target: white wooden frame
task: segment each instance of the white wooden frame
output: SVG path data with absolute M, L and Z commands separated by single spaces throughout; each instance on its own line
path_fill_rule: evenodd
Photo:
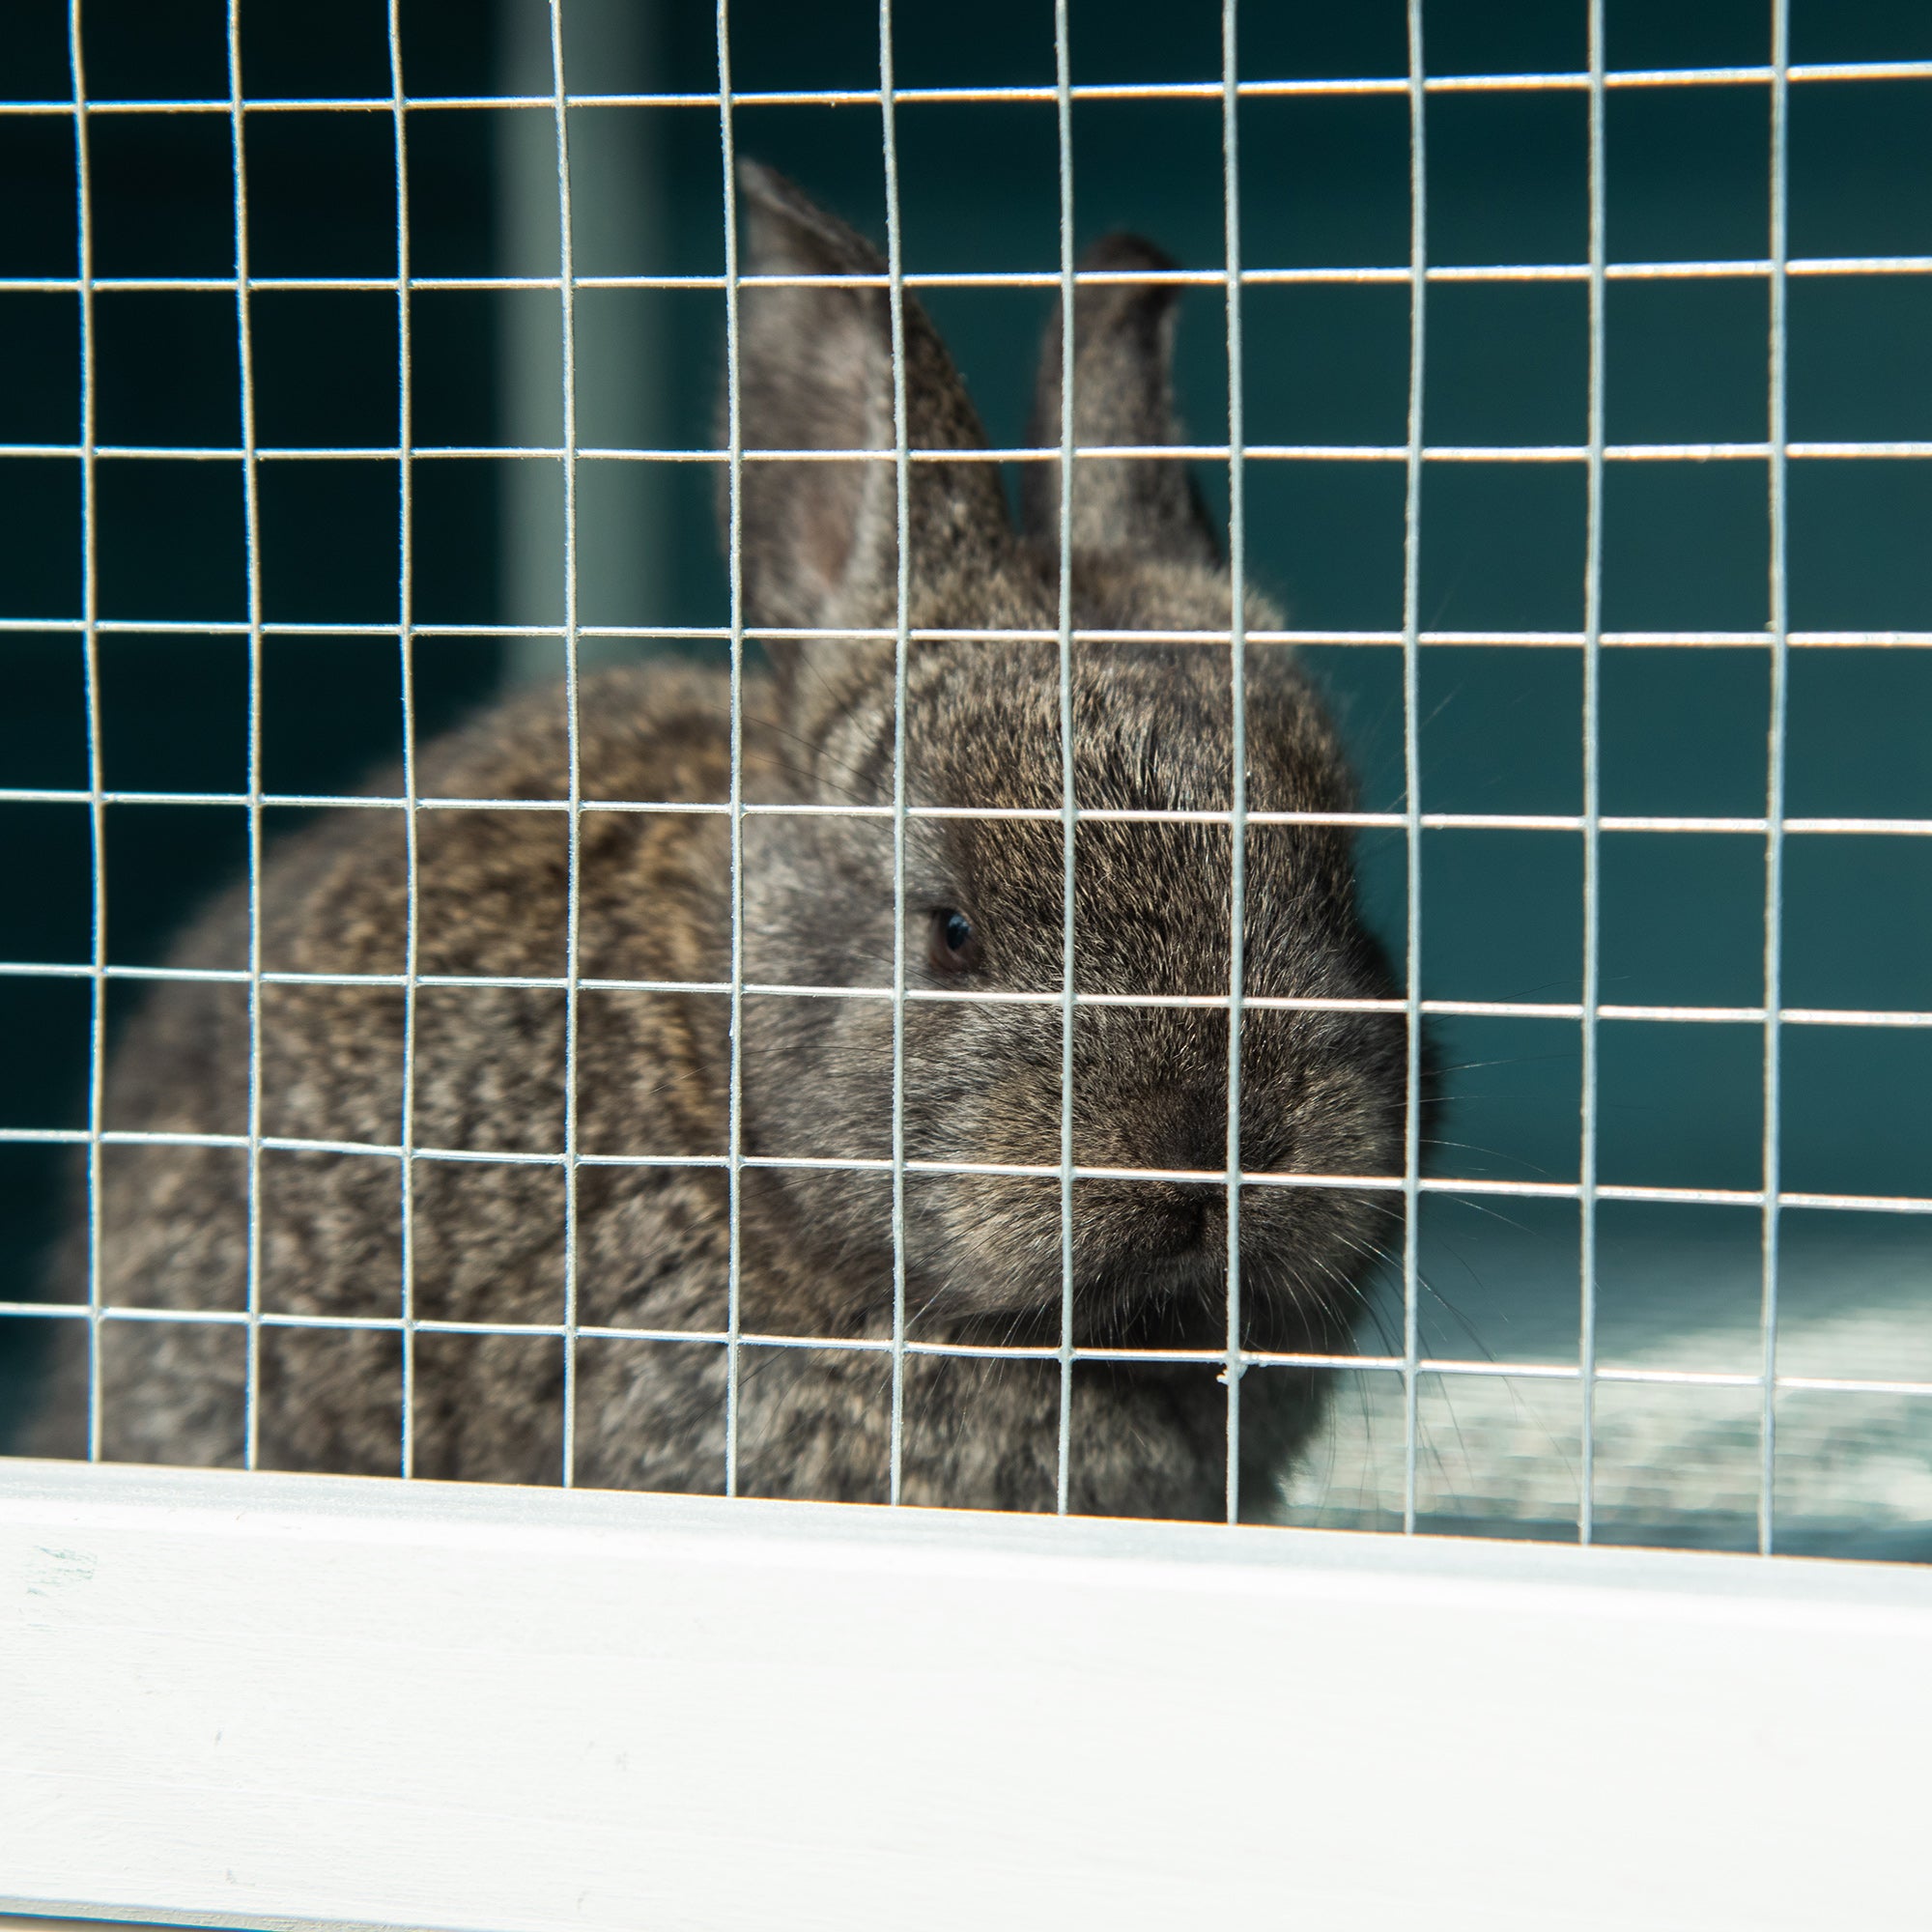
M 0 1463 L 0 1909 L 206 1923 L 489 1928 L 1192 1926 L 1878 1928 L 1926 1924 L 1924 1740 L 1932 1734 L 1932 1574 L 1855 1564 L 297 1477 Z

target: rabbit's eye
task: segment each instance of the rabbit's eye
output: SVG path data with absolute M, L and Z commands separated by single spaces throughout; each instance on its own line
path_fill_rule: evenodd
M 956 973 L 970 970 L 978 963 L 979 950 L 977 938 L 971 922 L 954 908 L 940 908 L 932 914 L 930 962 L 936 970 Z

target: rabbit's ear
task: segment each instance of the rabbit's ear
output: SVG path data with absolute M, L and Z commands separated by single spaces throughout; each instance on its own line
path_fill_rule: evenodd
M 885 264 L 871 245 L 771 170 L 741 161 L 737 176 L 745 220 L 744 273 L 754 276 L 860 276 L 873 279 L 865 286 L 745 286 L 740 292 L 738 333 L 741 437 L 745 449 L 887 451 L 865 461 L 748 462 L 741 469 L 741 544 L 748 614 L 758 624 L 810 627 L 871 622 L 896 584 L 898 504 L 895 440 L 892 321 Z M 995 466 L 921 463 L 909 467 L 909 511 L 914 571 L 940 549 L 959 562 L 962 545 L 983 552 L 1011 541 Z M 915 298 L 903 298 L 908 447 L 983 449 L 984 435 L 943 344 Z
M 1094 284 L 1077 290 L 1074 312 L 1073 440 L 1076 447 L 1169 444 L 1180 440 L 1173 404 L 1171 374 L 1178 285 L 1152 281 Z M 1131 551 L 1139 555 L 1209 565 L 1220 563 L 1220 550 L 1190 466 L 1177 458 L 1080 459 L 1073 465 L 1072 547 L 1084 551 Z M 1058 304 L 1043 344 L 1029 440 L 1035 447 L 1060 447 L 1063 439 L 1062 314 Z M 1060 541 L 1061 465 L 1037 460 L 1025 466 L 1022 488 L 1023 521 L 1027 535 L 1055 548 Z M 1116 233 L 1095 243 L 1078 265 L 1084 271 L 1170 271 L 1176 265 L 1140 237 Z

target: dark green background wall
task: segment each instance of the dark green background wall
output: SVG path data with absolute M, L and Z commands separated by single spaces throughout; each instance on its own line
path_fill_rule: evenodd
M 1240 119 L 1246 266 L 1392 265 L 1406 261 L 1408 140 L 1402 99 L 1250 99 Z M 1712 86 L 1611 94 L 1606 128 L 1611 259 L 1761 257 L 1768 249 L 1768 91 Z M 1585 97 L 1572 92 L 1433 97 L 1428 111 L 1430 254 L 1435 263 L 1578 262 L 1586 256 Z M 1768 670 L 1760 650 L 1612 651 L 1604 662 L 1603 806 L 1617 812 L 1757 813 L 1764 805 Z M 1766 480 L 1761 463 L 1616 466 L 1606 481 L 1605 621 L 1618 628 L 1761 627 L 1768 617 Z M 1603 995 L 1617 1002 L 1752 1003 L 1761 997 L 1762 845 L 1748 838 L 1620 837 L 1604 843 Z M 1584 493 L 1578 465 L 1440 466 L 1425 483 L 1421 614 L 1431 628 L 1577 627 L 1582 619 Z M 1577 811 L 1581 801 L 1580 666 L 1575 650 L 1436 649 L 1422 662 L 1422 799 L 1427 810 Z M 1575 836 L 1440 832 L 1424 841 L 1425 990 L 1488 999 L 1575 999 L 1580 980 L 1580 854 Z M 1607 307 L 1606 429 L 1611 440 L 1750 440 L 1766 435 L 1767 285 L 1750 278 L 1613 285 Z M 906 263 L 919 270 L 1057 267 L 1056 122 L 1051 105 L 908 105 L 899 119 Z M 1401 442 L 1406 403 L 1407 292 L 1366 286 L 1253 289 L 1246 298 L 1246 434 L 1257 442 Z M 1585 437 L 1586 297 L 1577 284 L 1432 288 L 1425 430 L 1431 442 L 1578 442 Z M 1602 1171 L 1608 1179 L 1750 1186 L 1758 1176 L 1760 1036 L 1750 1027 L 1617 1027 L 1605 1031 Z M 1932 254 L 1932 82 L 1809 84 L 1792 90 L 1790 244 L 1793 255 Z M 1792 1005 L 1932 1007 L 1932 838 L 1790 841 L 1783 967 Z M 1932 651 L 1859 649 L 1793 655 L 1787 804 L 1794 814 L 1932 815 Z M 1402 471 L 1399 464 L 1255 464 L 1248 472 L 1251 572 L 1306 627 L 1393 627 L 1402 616 Z M 1800 627 L 1932 627 L 1932 465 L 1860 460 L 1791 468 L 1791 616 Z M 1798 1188 L 1932 1193 L 1932 1033 L 1788 1033 L 1785 1179 Z M 1792 282 L 1788 428 L 1798 438 L 1932 438 L 1932 275 Z M 259 115 L 248 127 L 253 267 L 266 275 L 392 273 L 394 194 L 386 116 Z M 245 613 L 240 475 L 234 464 L 108 463 L 99 469 L 100 609 L 113 617 L 236 618 Z M 237 638 L 113 634 L 100 643 L 106 782 L 127 789 L 236 789 L 245 782 L 246 646 Z M 94 123 L 96 269 L 102 275 L 223 274 L 233 264 L 225 119 L 152 116 Z M 285 621 L 393 618 L 397 569 L 393 465 L 320 463 L 264 467 L 261 560 L 268 616 Z M 397 407 L 393 298 L 334 292 L 255 298 L 259 437 L 273 444 L 390 442 Z M 98 299 L 99 438 L 110 442 L 232 443 L 239 434 L 234 307 L 225 294 L 113 294 Z M 1219 103 L 1098 101 L 1074 113 L 1079 235 L 1135 226 L 1191 266 L 1222 259 Z M 1574 1027 L 1468 1020 L 1440 1030 L 1451 1094 L 1440 1172 L 1574 1176 L 1578 1055 Z M 264 783 L 278 791 L 345 788 L 400 740 L 394 640 L 270 639 L 264 652 Z M 185 911 L 242 861 L 242 814 L 217 809 L 113 808 L 107 840 L 110 957 L 154 962 Z M 416 614 L 433 623 L 551 620 L 558 602 L 504 582 L 500 465 L 417 465 Z M 497 218 L 498 113 L 412 117 L 412 264 L 419 274 L 545 271 Z M 500 441 L 502 343 L 545 295 L 436 294 L 414 301 L 416 441 Z M 590 291 L 580 299 L 586 356 L 656 342 L 643 393 L 668 444 L 706 444 L 723 339 L 720 296 Z M 3 804 L 0 959 L 84 960 L 89 954 L 88 818 L 83 808 Z M 251 0 L 242 13 L 245 84 L 256 95 L 387 94 L 381 0 Z M 637 115 L 654 212 L 629 260 L 579 255 L 583 272 L 720 270 L 718 124 L 707 109 L 581 110 Z M 226 95 L 222 9 L 211 0 L 88 0 L 88 83 L 95 98 Z M 86 784 L 79 644 L 71 633 L 0 635 L 0 787 Z M 55 617 L 79 611 L 79 471 L 71 460 L 0 458 L 0 616 Z M 84 982 L 0 978 L 0 1126 L 82 1124 L 88 997 Z M 876 12 L 864 0 L 741 0 L 732 9 L 739 89 L 866 87 L 876 83 Z M 901 85 L 1052 81 L 1052 12 L 1047 0 L 900 8 Z M 1401 0 L 1248 6 L 1241 24 L 1244 76 L 1399 75 L 1406 66 Z M 591 622 L 715 624 L 726 610 L 704 467 L 680 465 L 649 479 L 656 566 L 622 603 L 598 607 L 593 556 Z M 77 303 L 0 286 L 0 443 L 72 441 L 78 427 Z M 1200 0 L 1080 0 L 1070 29 L 1076 81 L 1215 79 L 1219 10 Z M 74 272 L 74 186 L 69 124 L 0 115 L 0 278 Z M 736 138 L 876 234 L 885 221 L 875 108 L 745 107 Z M 1582 0 L 1428 0 L 1431 71 L 1577 71 L 1586 63 Z M 999 441 L 1020 441 L 1042 292 L 943 290 L 929 298 Z M 1611 68 L 1765 61 L 1767 0 L 1607 0 Z M 1339 647 L 1311 652 L 1344 718 L 1373 807 L 1402 807 L 1400 653 Z M 405 77 L 412 94 L 492 91 L 501 71 L 496 11 L 457 0 L 408 0 Z M 1932 58 L 1932 13 L 1917 0 L 1793 0 L 1795 60 Z M 571 71 L 578 91 L 714 86 L 711 10 L 667 0 L 620 70 Z M 57 1213 L 60 1157 L 0 1145 L 0 1298 L 27 1294 Z M 426 727 L 481 701 L 501 675 L 501 646 L 478 639 L 420 640 L 415 670 Z M 1218 296 L 1184 298 L 1179 391 L 1195 433 L 1224 435 L 1227 381 Z M 66 97 L 65 5 L 15 0 L 5 27 L 10 95 Z M 1402 844 L 1372 836 L 1363 862 L 1378 923 L 1401 945 Z M 0 1323 L 0 1368 L 22 1361 L 19 1323 Z

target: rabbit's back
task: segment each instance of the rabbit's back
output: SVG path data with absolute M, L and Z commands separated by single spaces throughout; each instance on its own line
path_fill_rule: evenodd
M 419 760 L 418 797 L 502 800 L 497 808 L 419 810 L 413 893 L 402 812 L 376 807 L 343 812 L 270 850 L 259 895 L 263 970 L 259 1013 L 259 1173 L 250 1221 L 251 1034 L 246 981 L 164 981 L 133 1018 L 113 1061 L 104 1111 L 109 1129 L 223 1136 L 227 1145 L 123 1144 L 102 1149 L 100 1297 L 107 1307 L 199 1311 L 227 1321 L 102 1323 L 103 1452 L 112 1458 L 233 1464 L 244 1454 L 251 1262 L 259 1327 L 258 1453 L 269 1465 L 393 1472 L 401 1455 L 406 1272 L 412 1320 L 411 1431 L 419 1473 L 544 1481 L 561 1466 L 565 1325 L 722 1326 L 725 1255 L 724 1178 L 713 1168 L 587 1166 L 579 1171 L 575 1284 L 565 1264 L 565 1132 L 583 1155 L 722 1155 L 727 1004 L 723 996 L 597 988 L 596 981 L 716 982 L 728 973 L 729 829 L 723 812 L 596 810 L 602 799 L 719 807 L 729 798 L 728 693 L 723 676 L 659 666 L 605 674 L 582 685 L 577 912 L 579 993 L 575 1042 L 566 1041 L 571 887 L 564 710 L 560 691 L 537 692 L 499 708 Z M 249 962 L 249 902 L 242 887 L 217 901 L 176 946 L 171 966 L 235 973 Z M 33 1446 L 71 1453 L 80 1445 L 73 1362 Z M 66 1295 L 86 1297 L 87 1242 L 76 1228 L 57 1269 Z M 412 1186 L 406 1218 L 400 1175 L 407 1061 Z M 416 935 L 414 999 L 404 984 L 412 917 Z M 502 1336 L 463 1331 L 472 1324 L 551 1331 Z

